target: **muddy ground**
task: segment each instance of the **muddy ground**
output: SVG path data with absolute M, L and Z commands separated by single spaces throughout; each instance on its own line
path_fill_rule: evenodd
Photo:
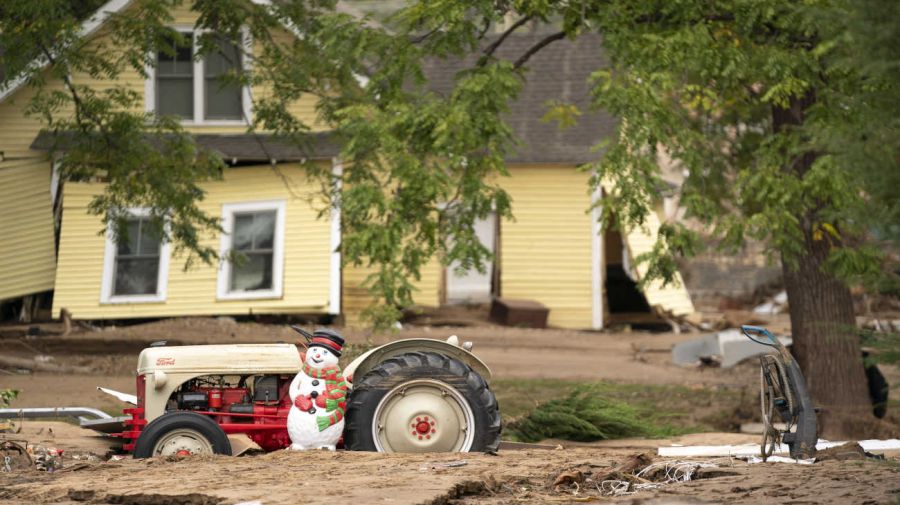
M 546 449 L 502 450 L 498 455 L 464 454 L 392 455 L 340 452 L 250 454 L 236 458 L 216 457 L 185 460 L 104 460 L 107 443 L 69 424 L 30 421 L 19 434 L 4 437 L 64 449 L 65 470 L 52 473 L 33 471 L 0 473 L 0 503 L 170 503 L 174 504 L 241 503 L 392 503 L 577 503 L 591 501 L 626 503 L 893 503 L 900 501 L 900 464 L 895 460 L 822 461 L 811 466 L 747 463 L 726 458 L 713 461 L 718 468 L 703 470 L 703 478 L 614 497 L 601 496 L 595 479 L 637 453 L 655 454 L 655 447 L 677 443 L 688 445 L 752 442 L 756 436 L 712 433 L 688 435 L 679 439 L 610 441 L 584 446 L 548 444 Z M 669 348 L 677 342 L 698 337 L 694 334 L 607 333 L 503 328 L 479 325 L 472 327 L 406 326 L 399 334 L 372 336 L 362 331 L 347 331 L 348 342 L 358 346 L 409 337 L 445 338 L 452 333 L 475 343 L 474 352 L 490 366 L 496 379 L 533 379 L 610 380 L 644 384 L 675 384 L 701 388 L 754 389 L 758 376 L 752 363 L 729 369 L 675 367 L 670 362 Z M 98 384 L 131 393 L 136 354 L 151 341 L 166 339 L 178 344 L 297 341 L 296 334 L 284 327 L 222 319 L 168 320 L 133 326 L 76 331 L 64 337 L 60 325 L 43 325 L 38 336 L 24 337 L 25 327 L 0 326 L 0 356 L 34 360 L 68 373 L 21 373 L 6 365 L 0 373 L 0 387 L 22 390 L 15 407 L 88 405 L 114 412 L 123 404 L 95 390 Z M 577 484 L 552 485 L 557 475 L 579 469 L 584 480 Z M 885 369 L 891 384 L 900 382 L 897 369 Z
M 350 349 L 340 363 L 345 364 L 367 344 L 379 345 L 393 340 L 418 337 L 442 339 L 455 334 L 461 340 L 474 342 L 473 352 L 489 366 L 496 379 L 528 379 L 609 380 L 647 384 L 677 384 L 692 387 L 711 386 L 729 388 L 756 387 L 758 379 L 753 364 L 727 369 L 678 367 L 670 363 L 670 349 L 676 342 L 697 338 L 697 334 L 650 333 L 646 332 L 613 333 L 550 329 L 509 328 L 494 326 L 455 327 L 407 326 L 397 333 L 373 335 L 361 330 L 344 330 Z M 93 331 L 78 330 L 64 337 L 62 324 L 41 325 L 41 336 L 25 337 L 26 326 L 0 326 L 0 355 L 28 359 L 40 358 L 47 367 L 58 367 L 64 371 L 75 368 L 76 373 L 65 373 L 64 381 L 55 373 L 0 374 L 0 385 L 24 391 L 15 404 L 20 407 L 86 405 L 115 410 L 121 407 L 116 400 L 95 390 L 98 385 L 130 393 L 134 388 L 134 369 L 138 353 L 152 342 L 166 339 L 171 345 L 298 341 L 298 335 L 285 326 L 234 321 L 230 318 L 182 318 L 129 326 L 111 326 Z
M 605 473 L 641 453 L 652 455 L 652 443 L 636 440 L 587 447 L 517 450 L 501 450 L 497 456 L 482 454 L 444 454 L 390 455 L 371 453 L 313 451 L 302 453 L 285 451 L 237 457 L 198 457 L 179 459 L 88 461 L 80 458 L 67 463 L 67 469 L 51 473 L 34 471 L 0 474 L 0 503 L 104 503 L 145 505 L 156 504 L 193 505 L 253 503 L 267 504 L 322 504 L 345 503 L 372 504 L 484 504 L 601 502 L 638 504 L 771 503 L 787 504 L 820 503 L 896 503 L 900 493 L 900 466 L 889 461 L 823 461 L 810 466 L 778 463 L 752 464 L 724 457 L 696 461 L 716 466 L 699 470 L 695 480 L 662 485 L 632 494 L 606 497 L 599 492 Z M 705 443 L 745 441 L 747 437 L 703 434 L 659 442 Z M 29 435 L 32 439 L 65 443 L 66 430 L 57 426 L 58 435 L 47 437 L 45 425 L 43 435 Z M 554 486 L 554 481 L 563 473 L 583 476 L 578 482 Z

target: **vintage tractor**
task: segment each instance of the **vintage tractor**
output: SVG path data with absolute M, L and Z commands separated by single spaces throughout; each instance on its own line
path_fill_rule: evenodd
M 229 436 L 244 434 L 267 452 L 290 446 L 285 422 L 291 405 L 287 387 L 300 368 L 299 348 L 292 344 L 241 344 L 233 345 L 150 346 L 140 353 L 137 366 L 135 407 L 125 409 L 124 429 L 110 435 L 123 439 L 123 449 L 141 458 L 160 455 L 233 454 Z M 491 374 L 487 366 L 470 352 L 471 342 L 460 345 L 455 335 L 446 341 L 426 339 L 400 340 L 372 349 L 354 360 L 342 370 L 352 389 L 348 400 L 343 445 L 350 450 L 390 452 L 458 452 L 497 451 L 501 427 L 498 403 L 488 384 Z

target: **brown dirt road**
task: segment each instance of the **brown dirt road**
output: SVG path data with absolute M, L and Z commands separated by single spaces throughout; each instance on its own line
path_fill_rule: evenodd
M 862 461 L 828 461 L 809 466 L 772 463 L 751 465 L 724 457 L 715 461 L 721 466 L 701 480 L 670 484 L 635 494 L 615 497 L 600 497 L 593 479 L 626 459 L 633 450 L 600 447 L 551 450 L 503 450 L 496 456 L 481 454 L 422 454 L 408 455 L 318 451 L 303 453 L 285 451 L 248 457 L 200 457 L 178 460 L 126 460 L 84 464 L 80 469 L 50 474 L 34 471 L 12 475 L 0 474 L 0 502 L 37 504 L 60 503 L 174 504 L 183 505 L 257 503 L 266 505 L 355 503 L 362 504 L 451 504 L 572 503 L 595 501 L 638 504 L 755 503 L 895 503 L 900 493 L 900 470 L 897 465 Z M 579 486 L 565 485 L 556 488 L 551 483 L 561 472 L 578 469 L 587 478 Z
M 697 334 L 604 333 L 554 329 L 528 329 L 491 326 L 467 327 L 448 327 L 408 326 L 395 334 L 377 335 L 371 339 L 375 345 L 394 340 L 418 337 L 444 339 L 454 334 L 462 341 L 473 341 L 475 354 L 491 368 L 496 379 L 545 378 L 583 380 L 609 380 L 648 384 L 677 384 L 689 386 L 712 386 L 739 387 L 755 384 L 756 378 L 752 366 L 723 369 L 683 368 L 670 363 L 670 348 L 677 342 L 697 338 Z M 50 373 L 23 375 L 0 374 L 0 386 L 23 391 L 15 405 L 22 407 L 85 405 L 108 409 L 118 409 L 117 401 L 95 389 L 98 385 L 126 392 L 134 390 L 133 371 L 138 353 L 152 341 L 167 340 L 172 344 L 195 344 L 297 341 L 299 336 L 287 327 L 249 323 L 236 323 L 230 319 L 185 318 L 177 320 L 164 320 L 142 325 L 76 332 L 66 337 L 52 334 L 28 339 L 0 334 L 0 353 L 30 359 L 39 354 L 50 356 L 51 362 L 64 366 L 88 367 L 97 372 L 90 374 L 68 374 L 64 376 Z M 349 329 L 346 333 L 348 343 L 363 345 L 368 335 L 364 332 Z M 50 331 L 62 329 L 49 326 Z

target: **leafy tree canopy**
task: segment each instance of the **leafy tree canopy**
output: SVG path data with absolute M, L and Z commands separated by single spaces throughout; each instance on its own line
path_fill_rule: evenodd
M 382 24 L 353 14 L 335 0 L 252 2 L 245 0 L 195 0 L 189 5 L 200 14 L 196 27 L 240 41 L 243 26 L 262 47 L 249 70 L 230 77 L 242 83 L 269 86 L 273 93 L 255 97 L 252 131 L 269 131 L 304 146 L 312 126 L 290 114 L 287 104 L 306 93 L 318 97 L 318 117 L 343 143 L 343 192 L 328 203 L 342 206 L 344 261 L 377 267 L 367 284 L 387 309 L 374 313 L 378 324 L 395 320 L 397 307 L 407 305 L 422 267 L 436 255 L 446 264 L 459 259 L 464 267 L 481 266 L 489 254 L 476 239 L 472 224 L 492 211 L 509 218 L 510 202 L 496 176 L 505 174 L 503 159 L 516 141 L 502 116 L 528 76 L 528 58 L 547 45 L 588 32 L 601 32 L 612 66 L 595 70 L 594 103 L 621 118 L 620 131 L 591 168 L 595 186 L 606 180 L 614 189 L 602 202 L 607 220 L 614 213 L 620 227 L 641 226 L 659 184 L 658 152 L 663 149 L 687 171 L 681 200 L 690 216 L 706 223 L 727 247 L 758 239 L 789 264 L 803 254 L 805 230 L 832 245 L 830 268 L 847 279 L 884 283 L 883 267 L 888 258 L 878 242 L 897 238 L 897 47 L 898 3 L 887 0 L 804 0 L 611 0 L 599 1 L 493 0 L 409 2 Z M 217 252 L 204 247 L 198 238 L 219 224 L 198 209 L 201 181 L 220 176 L 224 163 L 196 146 L 176 120 L 140 112 L 140 95 L 115 81 L 128 69 L 143 73 L 148 58 L 173 36 L 169 9 L 181 0 L 138 0 L 108 22 L 111 45 L 94 47 L 78 36 L 80 14 L 68 0 L 10 0 L 0 5 L 0 60 L 7 70 L 2 85 L 23 74 L 38 91 L 29 108 L 50 130 L 70 133 L 62 175 L 71 181 L 102 175 L 109 184 L 90 209 L 117 227 L 121 207 L 152 206 L 160 228 L 178 246 L 212 262 Z M 696 251 L 696 237 L 681 225 L 669 224 L 649 261 L 651 275 L 670 279 L 678 256 Z M 429 91 L 423 72 L 423 60 L 478 54 L 476 64 L 457 75 L 452 92 L 440 95 Z M 514 31 L 542 26 L 548 37 L 515 59 L 498 59 L 495 51 Z M 773 110 L 790 111 L 801 103 L 803 119 L 780 126 L 773 124 Z M 86 75 L 114 83 L 108 90 L 94 90 L 71 76 Z M 53 63 L 46 72 L 29 65 L 33 54 Z M 570 104 L 557 104 L 557 117 L 576 118 Z M 310 167 L 315 177 L 333 185 L 332 174 Z M 801 159 L 812 161 L 808 170 L 784 170 Z M 271 33 L 285 28 L 299 36 L 277 39 Z

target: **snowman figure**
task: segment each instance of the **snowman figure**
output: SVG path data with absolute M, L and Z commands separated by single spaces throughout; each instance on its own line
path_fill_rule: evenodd
M 335 450 L 336 444 L 342 435 L 348 388 L 337 362 L 345 340 L 338 333 L 327 329 L 319 329 L 308 340 L 308 348 L 303 359 L 302 367 L 289 386 L 289 394 L 293 404 L 287 417 L 287 428 L 292 444 L 290 448 L 294 450 L 321 449 Z

